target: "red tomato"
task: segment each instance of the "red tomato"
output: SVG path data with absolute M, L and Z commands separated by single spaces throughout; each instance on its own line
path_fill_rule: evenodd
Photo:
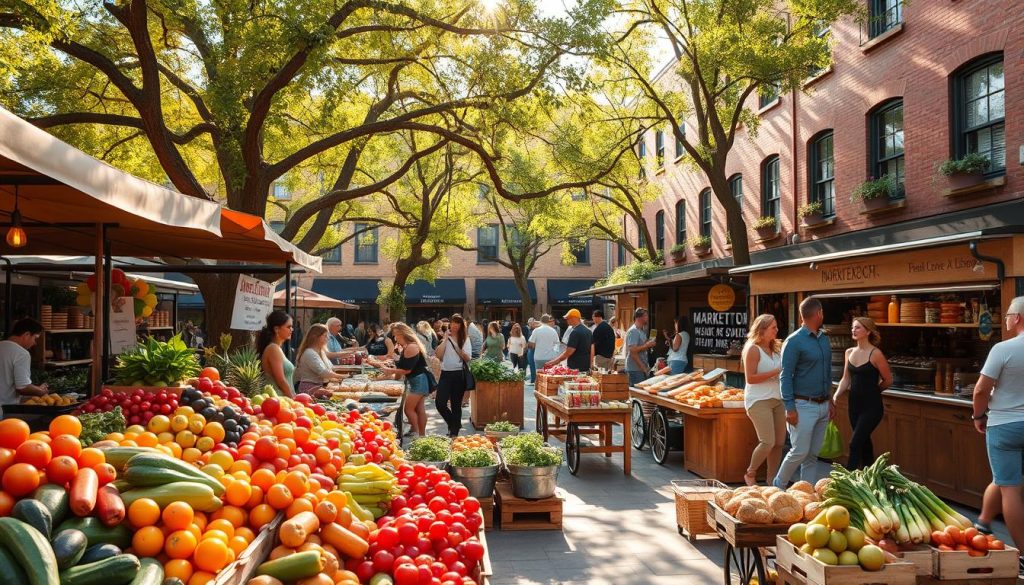
M 988 550 L 1005 550 L 1005 545 L 1003 541 L 996 539 L 994 539 L 988 542 Z
M 376 542 L 381 546 L 385 548 L 390 548 L 399 544 L 399 533 L 397 529 L 390 526 L 386 526 L 378 531 L 376 535 Z
M 985 535 L 981 534 L 976 534 L 971 540 L 970 545 L 975 549 L 979 551 L 987 551 L 989 548 L 989 542 Z
M 405 563 L 397 566 L 394 571 L 394 579 L 395 585 L 418 585 L 419 579 L 419 569 L 413 564 L 409 563 Z
M 386 573 L 391 572 L 395 562 L 395 557 L 389 551 L 382 550 L 373 555 L 373 567 L 377 572 Z
M 399 541 L 405 545 L 413 545 L 419 540 L 419 531 L 416 525 L 411 523 L 409 524 L 405 524 L 399 527 L 398 528 Z
M 483 546 L 479 541 L 474 539 L 463 543 L 463 553 L 467 560 L 471 561 L 472 563 L 476 563 L 482 560 L 486 551 Z

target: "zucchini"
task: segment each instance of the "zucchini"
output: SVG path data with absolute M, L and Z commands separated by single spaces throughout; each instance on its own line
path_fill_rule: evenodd
M 267 575 L 275 578 L 283 582 L 291 582 L 316 575 L 323 570 L 324 566 L 320 551 L 311 550 L 289 555 L 272 561 L 264 562 L 257 567 L 257 575 Z
M 196 482 L 206 485 L 212 489 L 219 495 L 223 494 L 224 486 L 218 480 L 203 472 L 193 465 L 158 452 L 152 453 L 142 453 L 131 458 L 126 466 L 126 470 L 139 467 L 151 469 L 169 469 L 190 477 Z
M 40 532 L 45 539 L 49 540 L 52 533 L 52 517 L 47 507 L 39 501 L 30 498 L 26 498 L 17 502 L 13 507 L 11 511 L 11 517 L 15 518 L 31 526 Z
M 133 489 L 137 487 L 154 487 L 178 482 L 210 484 L 196 480 L 194 476 L 182 473 L 175 469 L 168 469 L 146 466 L 129 466 L 122 475 L 124 480 L 131 485 Z M 219 487 L 219 489 L 212 487 L 215 496 L 223 495 L 225 488 L 220 482 L 215 482 Z
M 115 545 L 111 544 L 97 544 L 88 547 L 79 561 L 80 564 L 87 564 L 123 554 L 122 549 Z
M 135 555 L 123 554 L 88 564 L 75 566 L 61 573 L 59 580 L 60 585 L 123 585 L 130 582 L 140 570 L 140 561 Z
M 122 549 L 126 548 L 130 545 L 132 534 L 128 527 L 123 524 L 112 527 L 107 527 L 97 518 L 91 516 L 82 518 L 76 517 L 69 518 L 59 525 L 57 530 L 73 529 L 78 530 L 85 534 L 90 547 L 97 544 L 112 544 Z
M 13 555 L 4 547 L 0 545 L 0 583 L 10 584 L 27 583 L 28 579 L 24 571 L 15 559 Z
M 144 558 L 140 560 L 141 568 L 129 585 L 161 585 L 164 580 L 164 570 L 162 564 L 154 558 Z
M 148 498 L 156 502 L 162 509 L 174 501 L 181 501 L 187 503 L 196 511 L 213 512 L 221 508 L 223 504 L 210 487 L 203 484 L 183 481 L 166 484 L 161 486 L 153 487 L 132 489 L 120 495 L 127 510 L 137 499 Z
M 160 453 L 156 449 L 144 447 L 131 447 L 115 446 L 101 449 L 105 456 L 105 462 L 111 464 L 119 472 L 123 470 L 130 459 L 137 455 L 144 453 Z
M 40 502 L 49 510 L 52 520 L 53 525 L 59 525 L 69 515 L 69 500 L 68 491 L 65 487 L 49 483 L 40 486 L 32 493 L 31 498 Z
M 50 545 L 40 532 L 22 521 L 9 517 L 2 517 L 0 521 L 0 544 L 8 550 L 21 567 L 27 577 L 27 582 L 31 585 L 55 585 L 59 579 L 56 558 Z
M 51 545 L 57 560 L 58 570 L 64 570 L 75 565 L 81 560 L 88 546 L 88 540 L 83 532 L 73 529 L 67 529 L 56 533 L 51 541 Z

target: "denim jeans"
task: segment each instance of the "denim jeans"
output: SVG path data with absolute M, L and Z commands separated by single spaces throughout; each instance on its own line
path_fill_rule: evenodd
M 684 373 L 686 369 L 688 364 L 688 360 L 674 360 L 667 362 L 671 369 L 669 374 L 675 375 Z
M 829 418 L 829 401 L 819 403 L 797 399 L 795 403 L 798 420 L 796 425 L 787 425 L 791 447 L 782 462 L 777 475 L 772 484 L 781 489 L 785 489 L 794 473 L 800 468 L 799 479 L 814 483 L 816 479 L 813 474 L 817 456 L 822 447 Z
M 993 482 L 999 487 L 1010 487 L 1022 485 L 1022 468 L 1024 468 L 1024 421 L 1003 424 L 987 427 L 986 442 L 990 466 L 993 472 Z
M 630 387 L 631 386 L 634 386 L 638 383 L 645 380 L 649 377 L 646 372 L 636 371 L 630 370 L 626 370 Z
M 526 366 L 529 370 L 530 374 L 530 382 L 535 384 L 536 380 L 536 366 L 534 360 L 534 349 L 527 349 L 526 360 Z

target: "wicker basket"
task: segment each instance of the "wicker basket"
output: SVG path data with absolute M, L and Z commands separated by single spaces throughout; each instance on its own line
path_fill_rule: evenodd
M 707 502 L 712 501 L 716 492 L 721 489 L 729 489 L 726 485 L 716 479 L 697 479 L 695 480 L 672 480 L 675 497 L 675 506 L 678 530 L 692 542 L 696 540 L 696 535 L 709 534 L 717 534 L 715 529 L 707 523 Z

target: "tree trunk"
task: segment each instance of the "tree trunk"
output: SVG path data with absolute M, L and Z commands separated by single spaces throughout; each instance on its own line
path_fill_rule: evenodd
M 709 177 L 713 192 L 726 213 L 726 224 L 732 248 L 732 255 L 735 266 L 750 265 L 749 239 L 746 226 L 740 205 L 733 195 L 727 180 L 722 172 L 713 177 Z
M 521 320 L 524 324 L 529 318 L 534 316 L 535 305 L 529 293 L 529 288 L 528 284 L 529 278 L 529 274 L 517 270 L 513 270 L 514 280 L 517 289 L 521 295 L 522 303 L 522 311 Z

